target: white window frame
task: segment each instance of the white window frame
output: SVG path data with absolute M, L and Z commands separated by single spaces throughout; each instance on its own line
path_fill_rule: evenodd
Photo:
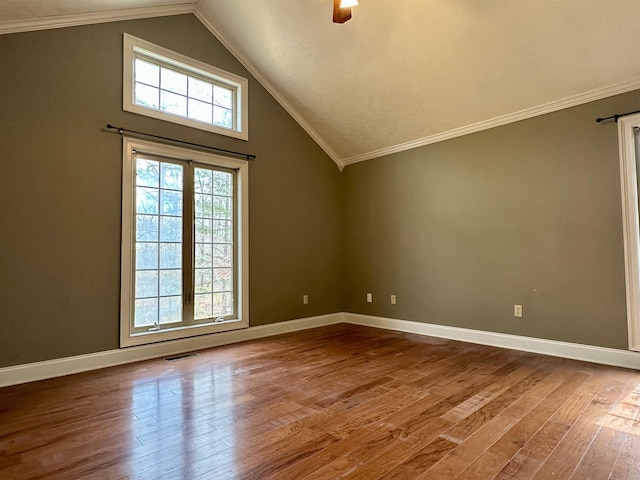
M 637 164 L 635 140 L 634 128 L 640 128 L 640 114 L 620 118 L 618 122 L 621 185 L 625 266 L 627 313 L 629 346 L 629 350 L 640 351 L 640 243 Z
M 120 346 L 126 347 L 244 328 L 249 327 L 249 294 L 248 189 L 248 165 L 246 161 L 229 158 L 204 152 L 137 139 L 123 137 L 123 179 L 122 202 L 121 289 L 121 325 Z M 134 275 L 135 222 L 134 195 L 136 168 L 135 156 L 137 152 L 187 162 L 191 161 L 217 167 L 237 170 L 236 215 L 237 221 L 235 226 L 237 266 L 236 270 L 238 278 L 235 285 L 237 292 L 237 318 L 220 322 L 204 323 L 146 332 L 134 333 L 132 327 Z
M 162 120 L 243 140 L 248 140 L 248 79 L 239 76 L 130 35 L 125 33 L 123 39 L 123 110 Z M 134 60 L 141 54 L 147 61 L 151 59 L 183 73 L 196 76 L 229 88 L 233 91 L 234 103 L 233 110 L 234 120 L 232 129 L 222 127 L 147 107 L 136 104 L 134 100 L 135 77 L 134 70 Z

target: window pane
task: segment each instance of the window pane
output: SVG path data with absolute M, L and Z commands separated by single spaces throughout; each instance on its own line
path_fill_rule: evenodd
M 158 240 L 158 217 L 153 215 L 136 215 L 136 241 L 149 241 L 153 242 Z
M 182 216 L 182 193 L 180 192 L 169 190 L 161 190 L 161 212 L 163 215 L 176 216 Z
M 159 98 L 160 90 L 154 87 L 152 87 L 136 82 L 135 85 L 135 103 L 142 106 L 153 109 L 159 109 Z
M 136 187 L 136 213 L 158 214 L 159 206 L 159 190 L 145 187 Z
M 231 243 L 232 239 L 232 234 L 231 221 L 215 220 L 213 223 L 213 239 L 214 243 Z
M 195 246 L 195 266 L 200 268 L 205 267 L 212 267 L 212 248 L 211 244 L 204 243 L 197 243 Z
M 136 185 L 141 186 L 145 186 L 158 188 L 159 184 L 159 162 L 142 158 L 137 158 L 136 163 Z
M 197 242 L 210 243 L 212 240 L 212 221 L 207 219 L 196 219 L 195 234 L 195 241 Z
M 182 190 L 183 186 L 183 166 L 166 163 L 162 163 L 162 178 L 161 187 L 163 188 L 175 190 Z
M 232 173 L 196 167 L 194 171 L 195 209 L 195 266 L 194 279 L 196 296 L 200 296 L 199 304 L 195 307 L 197 318 L 214 318 L 233 314 L 233 295 L 234 281 L 232 240 L 233 236 L 233 200 L 232 196 L 234 176 Z
M 204 269 L 198 268 L 195 272 L 195 293 L 208 293 L 212 292 L 213 280 L 212 269 Z
M 186 97 L 176 94 L 162 90 L 161 92 L 160 107 L 161 110 L 174 114 L 186 117 L 187 113 L 187 101 Z
M 136 243 L 136 259 L 135 266 L 136 270 L 155 269 L 158 267 L 158 247 L 157 243 L 140 243 Z
M 219 292 L 222 291 L 230 291 L 232 288 L 232 270 L 229 268 L 217 268 L 213 270 L 213 291 Z
M 165 242 L 182 242 L 182 217 L 161 217 L 160 222 L 160 241 Z
M 153 64 L 141 59 L 137 58 L 135 61 L 135 81 L 144 83 L 152 86 L 159 87 L 160 69 L 158 65 Z
M 158 293 L 158 274 L 157 270 L 144 270 L 142 271 L 137 271 L 135 277 L 135 298 L 157 297 Z
M 164 67 L 161 67 L 161 85 L 162 90 L 166 90 L 180 94 L 184 96 L 188 95 L 187 94 L 187 75 L 175 71 Z
M 134 327 L 138 327 L 153 326 L 158 320 L 158 298 L 149 298 L 147 299 L 139 299 L 135 300 Z
M 214 103 L 227 109 L 232 109 L 233 94 L 232 90 L 215 84 L 214 89 Z
M 232 252 L 231 245 L 227 244 L 213 244 L 213 267 L 232 267 Z
M 159 295 L 162 296 L 181 295 L 182 291 L 182 270 L 161 270 L 159 280 Z
M 156 321 L 163 323 L 182 321 L 182 212 L 183 166 L 165 162 L 139 158 L 136 164 L 137 182 L 145 186 L 136 186 L 136 209 L 142 213 L 136 214 L 136 246 L 135 299 L 154 299 L 154 305 L 149 302 L 136 303 L 134 308 L 143 310 L 134 312 L 134 322 L 136 327 L 150 326 Z
M 210 83 L 193 77 L 189 77 L 189 97 L 200 100 L 205 102 L 212 103 L 213 91 L 213 85 Z
M 214 219 L 220 219 L 229 220 L 232 218 L 231 201 L 230 197 L 217 196 L 213 196 L 213 205 Z
M 174 243 L 160 243 L 160 268 L 165 269 L 170 269 L 181 268 L 182 258 L 182 245 Z
M 188 117 L 196 120 L 211 124 L 212 122 L 212 104 L 203 102 L 197 100 L 189 99 L 188 102 Z
M 213 203 L 211 195 L 203 194 L 195 194 L 195 216 L 201 218 L 212 218 L 213 212 Z
M 182 300 L 180 296 L 174 296 L 170 297 L 159 298 L 159 324 L 171 323 L 182 322 Z
M 226 128 L 232 128 L 233 122 L 231 111 L 220 107 L 214 106 L 214 122 L 213 120 L 214 125 L 220 126 Z
M 194 318 L 199 319 L 212 318 L 212 294 L 195 294 L 194 311 Z
M 216 194 L 221 195 L 233 196 L 233 175 L 230 173 L 217 171 L 213 172 L 214 176 L 214 182 L 215 190 Z
M 195 192 L 204 193 L 213 193 L 213 176 L 214 172 L 206 169 L 196 168 L 194 172 L 194 186 Z
M 229 315 L 233 315 L 233 298 L 231 293 L 213 293 L 212 296 L 212 311 L 213 317 L 217 317 Z

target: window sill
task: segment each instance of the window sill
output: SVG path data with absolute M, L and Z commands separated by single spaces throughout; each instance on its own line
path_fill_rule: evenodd
M 238 319 L 234 320 L 229 320 L 221 322 L 214 322 L 175 328 L 137 333 L 126 336 L 122 334 L 120 345 L 122 349 L 124 347 L 136 346 L 160 342 L 216 333 L 246 328 L 249 326 L 247 320 Z

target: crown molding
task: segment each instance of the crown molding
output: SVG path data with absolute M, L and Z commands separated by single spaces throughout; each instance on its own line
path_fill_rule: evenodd
M 335 163 L 342 172 L 344 166 L 343 161 L 338 155 L 329 145 L 313 128 L 276 88 L 272 83 L 268 81 L 258 69 L 234 44 L 229 41 L 198 3 L 193 7 L 193 13 L 200 21 L 223 45 L 251 74 L 273 97 L 287 112 L 310 136 Z
M 303 117 L 279 91 L 237 47 L 229 41 L 202 8 L 202 0 L 196 2 L 156 7 L 149 7 L 49 17 L 0 23 L 0 35 L 16 33 L 137 19 L 185 14 L 193 14 L 225 47 L 273 97 L 337 165 L 340 171 L 349 165 L 417 148 L 553 112 L 631 91 L 640 89 L 640 78 L 583 93 L 454 129 L 350 157 L 344 159 L 339 156 L 324 139 Z
M 594 90 L 512 113 L 429 136 L 351 157 L 341 160 L 344 166 L 389 155 L 470 134 L 546 114 L 620 94 L 640 89 L 640 79 L 635 79 L 623 83 Z
M 195 5 L 191 4 L 179 4 L 166 6 L 135 8 L 131 9 L 106 11 L 83 14 L 78 14 L 44 17 L 36 19 L 22 20 L 10 22 L 4 22 L 0 24 L 0 35 L 7 34 L 41 30 L 53 29 L 126 20 L 193 13 Z

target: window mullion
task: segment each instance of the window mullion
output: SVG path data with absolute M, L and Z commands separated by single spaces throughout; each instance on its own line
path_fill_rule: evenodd
M 184 191 L 183 210 L 183 321 L 186 325 L 190 325 L 194 323 L 194 221 L 194 190 L 193 167 L 190 162 L 184 169 L 184 183 L 183 187 Z

